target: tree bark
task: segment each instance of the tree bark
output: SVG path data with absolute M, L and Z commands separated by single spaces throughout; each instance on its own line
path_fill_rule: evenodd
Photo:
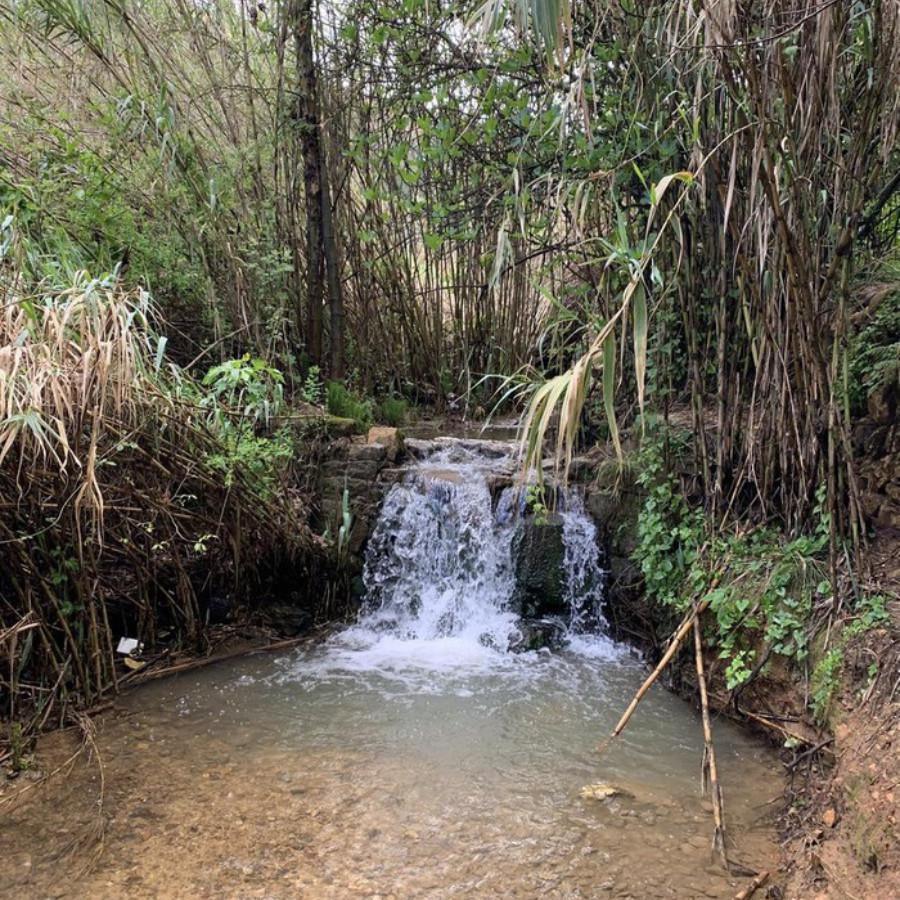
M 323 263 L 321 175 L 322 162 L 316 73 L 313 46 L 313 0 L 295 0 L 294 30 L 297 72 L 297 95 L 296 112 L 298 133 L 304 168 L 307 272 L 305 322 L 306 346 L 311 363 L 321 365 L 323 353 Z M 303 324 L 303 310 L 298 308 L 298 326 Z
M 296 0 L 295 31 L 297 66 L 297 116 L 301 150 L 303 156 L 306 209 L 306 244 L 307 266 L 306 315 L 307 348 L 312 364 L 323 364 L 323 306 L 326 284 L 330 316 L 330 376 L 339 379 L 344 376 L 344 323 L 343 300 L 334 229 L 326 159 L 322 134 L 313 36 L 314 13 L 312 0 Z

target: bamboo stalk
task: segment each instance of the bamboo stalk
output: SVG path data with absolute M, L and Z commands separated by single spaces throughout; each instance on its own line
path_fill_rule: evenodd
M 145 682 L 205 667 L 210 665 L 239 657 L 252 655 L 265 652 L 273 652 L 290 648 L 315 639 L 315 635 L 308 634 L 299 637 L 281 640 L 266 645 L 243 647 L 222 654 L 194 659 L 163 668 L 150 671 L 141 670 L 136 672 L 131 676 L 121 679 L 119 683 L 124 686 L 126 682 L 131 686 Z
M 749 900 L 757 890 L 765 884 L 771 874 L 767 871 L 762 871 L 754 878 L 752 882 L 734 896 L 733 900 Z
M 713 850 L 719 857 L 727 871 L 729 867 L 726 849 L 726 835 L 724 817 L 724 807 L 721 789 L 719 782 L 715 750 L 713 742 L 706 681 L 704 669 L 701 631 L 698 615 L 693 620 L 695 659 L 701 703 L 701 709 L 704 739 L 703 782 L 704 788 L 708 787 L 711 797 L 715 827 L 713 843 Z
M 670 640 L 668 648 L 654 670 L 641 686 L 620 719 L 612 733 L 610 739 L 617 737 L 624 729 L 640 702 L 677 652 L 696 619 L 709 605 L 709 599 L 705 599 L 693 607 L 684 619 Z

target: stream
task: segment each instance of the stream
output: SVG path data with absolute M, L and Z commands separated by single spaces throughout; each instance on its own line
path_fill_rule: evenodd
M 647 673 L 637 655 L 605 635 L 601 607 L 604 574 L 593 527 L 574 491 L 563 496 L 558 516 L 564 547 L 563 613 L 554 617 L 555 649 L 520 650 L 527 625 L 515 607 L 519 494 L 492 491 L 489 478 L 508 461 L 452 447 L 422 461 L 389 494 L 368 545 L 365 574 L 368 601 L 357 622 L 319 644 L 277 657 L 252 656 L 154 683 L 121 698 L 124 715 L 105 722 L 97 741 L 102 767 L 106 824 L 102 856 L 87 867 L 77 842 L 97 818 L 100 767 L 81 760 L 55 793 L 45 789 L 7 815 L 0 841 L 5 896 L 178 897 L 561 897 L 732 897 L 747 880 L 726 874 L 711 856 L 712 814 L 699 789 L 702 740 L 698 712 L 660 687 L 653 688 L 621 737 L 600 756 L 597 749 Z M 778 858 L 770 818 L 782 784 L 771 752 L 724 720 L 713 723 L 733 858 L 751 869 L 772 868 Z M 583 795 L 585 786 L 600 783 L 616 790 L 607 800 Z

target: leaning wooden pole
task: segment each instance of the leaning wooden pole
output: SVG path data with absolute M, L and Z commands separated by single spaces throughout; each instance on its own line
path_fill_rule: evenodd
M 617 737 L 624 729 L 640 702 L 677 652 L 698 616 L 708 607 L 710 601 L 706 599 L 699 604 L 694 606 L 684 619 L 670 640 L 668 648 L 654 670 L 641 686 L 620 719 L 612 733 L 611 738 Z
M 718 776 L 715 752 L 712 736 L 708 697 L 703 658 L 701 630 L 699 618 L 699 607 L 698 614 L 693 617 L 693 626 L 696 669 L 701 703 L 701 709 L 704 740 L 704 754 L 702 770 L 702 777 L 704 792 L 708 787 L 711 797 L 715 829 L 713 843 L 713 850 L 719 857 L 727 871 L 729 867 L 726 849 L 725 835 L 724 806 Z

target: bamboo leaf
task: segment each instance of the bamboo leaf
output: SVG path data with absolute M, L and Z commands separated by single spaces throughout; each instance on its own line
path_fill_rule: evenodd
M 633 299 L 633 326 L 635 370 L 639 411 L 643 416 L 644 406 L 647 355 L 648 343 L 648 316 L 646 294 L 644 288 L 640 287 L 635 291 Z
M 615 334 L 612 330 L 605 340 L 603 346 L 603 371 L 602 375 L 604 407 L 611 438 L 618 458 L 622 460 L 623 456 L 616 417 L 614 401 L 615 391 L 615 379 L 616 343 Z

